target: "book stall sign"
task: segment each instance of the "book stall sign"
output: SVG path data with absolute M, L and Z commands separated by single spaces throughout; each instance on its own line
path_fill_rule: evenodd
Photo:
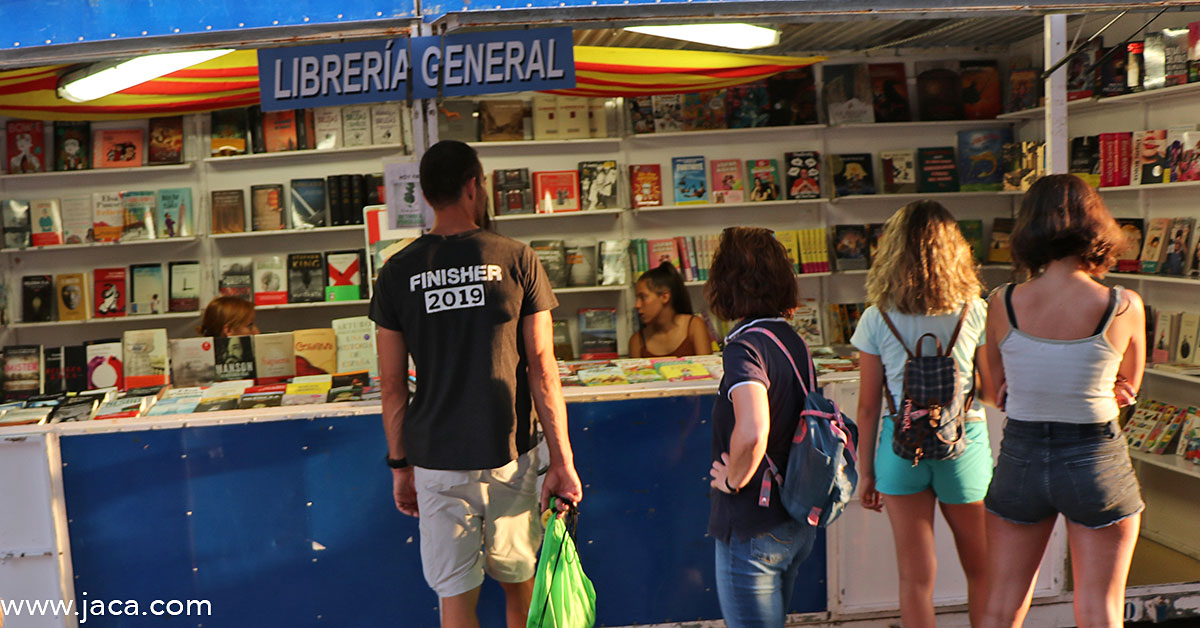
M 572 33 L 569 27 L 513 31 L 500 31 L 431 37 L 400 38 L 266 49 L 258 50 L 259 84 L 262 110 L 269 111 L 407 100 L 411 91 L 412 98 L 435 98 L 440 90 L 443 97 L 574 88 L 575 74 Z

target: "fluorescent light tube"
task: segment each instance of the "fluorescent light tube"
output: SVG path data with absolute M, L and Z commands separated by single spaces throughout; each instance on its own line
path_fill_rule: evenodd
M 100 98 L 192 66 L 231 53 L 233 49 L 220 49 L 147 55 L 114 64 L 96 64 L 65 75 L 58 90 L 60 97 L 75 102 L 86 102 Z
M 746 50 L 768 47 L 779 44 L 780 35 L 779 30 L 742 23 L 726 23 L 724 24 L 698 24 L 655 26 L 636 26 L 624 28 L 626 31 L 723 47 Z

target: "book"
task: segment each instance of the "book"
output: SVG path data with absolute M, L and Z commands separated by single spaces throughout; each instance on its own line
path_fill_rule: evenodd
M 188 237 L 194 235 L 194 222 L 195 208 L 193 204 L 191 187 L 180 188 L 158 189 L 156 200 L 156 220 L 157 238 Z
M 289 303 L 320 302 L 325 300 L 325 288 L 326 284 L 325 269 L 325 262 L 321 253 L 292 253 L 287 256 L 288 272 L 287 290 Z
M 1014 222 L 1013 218 L 994 218 L 993 223 L 987 258 L 988 263 L 1012 263 L 1011 244 L 1011 238 Z
M 120 193 L 123 212 L 123 226 L 120 241 L 126 241 L 152 239 L 157 238 L 157 229 L 155 225 L 156 203 L 157 193 L 151 189 L 143 191 L 124 191 Z
M 528 168 L 494 170 L 492 178 L 493 192 L 493 206 L 495 214 L 499 216 L 506 215 L 533 213 L 534 209 Z M 415 185 L 411 184 L 413 188 L 411 192 L 415 198 Z
M 1140 258 L 1140 272 L 1151 274 L 1159 273 L 1167 251 L 1166 242 L 1169 237 L 1168 232 L 1171 225 L 1171 219 L 1161 218 L 1148 220 L 1145 239 Z
M 917 192 L 915 162 L 915 152 L 911 150 L 895 150 L 880 152 L 882 183 L 883 194 L 908 194 Z
M 91 242 L 93 226 L 92 217 L 93 212 L 92 197 L 88 195 L 63 197 L 60 204 L 64 244 L 81 244 Z
M 784 126 L 818 124 L 819 120 L 814 71 L 812 65 L 785 71 L 766 78 L 766 89 L 769 113 L 768 126 Z M 724 119 L 713 128 L 725 128 Z
M 557 102 L 560 124 L 561 139 L 583 139 L 589 137 L 588 98 L 560 95 Z
M 1094 96 L 1096 92 L 1094 64 L 1098 59 L 1101 52 L 1101 43 L 1098 39 L 1090 42 L 1085 42 L 1070 59 L 1066 66 L 1067 71 L 1066 86 L 1068 101 L 1090 98 Z
M 317 329 L 303 329 L 293 331 L 295 370 L 296 376 L 331 374 L 337 371 L 336 334 L 332 328 L 319 328 Z
M 661 238 L 657 239 L 651 239 L 646 241 L 647 251 L 647 265 L 646 270 L 650 270 L 655 268 L 664 263 L 668 262 L 675 266 L 677 270 L 683 271 L 683 266 L 677 242 L 674 238 Z
M 1167 233 L 1167 240 L 1165 246 L 1165 253 L 1161 272 L 1166 275 L 1181 276 L 1185 273 L 1188 254 L 1191 250 L 1191 237 L 1194 230 L 1195 222 L 1193 218 L 1176 218 L 1171 221 Z
M 400 103 L 381 103 L 370 106 L 371 118 L 371 136 L 373 145 L 400 145 L 404 144 L 403 129 L 404 125 L 403 120 L 407 107 Z
M 64 237 L 61 211 L 58 199 L 46 199 L 44 200 L 35 200 L 30 203 L 30 217 L 31 243 L 34 247 L 59 245 L 64 243 Z
M 726 119 L 726 126 L 731 129 L 742 128 L 753 128 L 767 126 L 770 120 L 770 104 L 768 100 L 766 82 L 761 80 L 753 83 L 739 85 L 734 87 L 727 88 L 725 93 Z
M 473 142 L 479 140 L 475 107 L 474 102 L 464 101 L 444 100 L 438 106 L 438 137 L 442 140 L 450 139 L 466 142 Z
M 312 109 L 297 109 L 295 114 L 296 118 L 297 136 L 297 150 L 309 150 L 315 148 L 315 129 L 313 111 Z
M 609 115 L 610 108 L 608 99 L 594 98 L 588 98 L 588 107 L 589 136 L 592 138 L 605 138 L 609 136 Z
M 985 264 L 987 251 L 984 242 L 983 221 L 978 219 L 958 220 L 958 225 L 961 233 L 970 246 L 976 264 Z M 868 238 L 873 244 L 872 249 L 872 260 L 874 260 L 874 244 L 882 233 L 883 225 L 868 225 Z M 879 229 L 878 235 L 870 232 L 873 226 Z
M 627 99 L 629 106 L 630 123 L 634 134 L 654 133 L 654 119 L 652 101 L 651 96 L 632 96 Z M 535 139 L 555 139 L 550 137 L 539 137 L 537 130 L 540 117 L 539 96 L 534 96 L 534 105 Z M 547 98 L 557 98 L 552 95 Z
M 260 334 L 252 336 L 255 362 L 256 382 L 261 385 L 282 383 L 295 376 L 294 340 L 291 331 L 274 333 Z
M 93 239 L 97 242 L 115 242 L 120 240 L 124 227 L 124 209 L 120 192 L 98 192 L 92 194 L 92 201 Z
M 742 159 L 717 159 L 710 162 L 712 178 L 712 202 L 717 204 L 726 203 L 742 203 L 745 199 L 745 188 L 742 171 Z
M 330 381 L 322 382 L 295 382 L 287 384 L 281 402 L 281 406 L 288 406 L 324 403 L 327 399 L 332 386 Z
M 218 265 L 218 292 L 220 296 L 234 296 L 253 303 L 253 260 L 249 257 L 220 258 Z
M 830 169 L 833 177 L 834 191 L 834 196 L 868 195 L 876 193 L 873 169 L 873 156 L 868 153 L 859 153 L 855 154 L 830 155 Z
M 330 225 L 325 182 L 323 178 L 303 178 L 290 180 L 290 224 L 292 229 L 304 229 Z
M 325 291 L 325 301 L 349 301 L 367 298 L 362 272 L 365 261 L 365 253 L 361 250 L 335 251 L 325 253 L 326 274 L 327 282 Z
M 579 180 L 579 171 L 551 171 L 534 173 L 534 192 L 536 199 L 538 213 L 552 213 L 576 211 L 580 211 Z
M 672 164 L 674 199 L 675 205 L 704 204 L 708 203 L 708 193 L 705 166 L 705 158 L 702 156 L 672 157 Z
M 74 422 L 91 420 L 99 404 L 97 399 L 93 397 L 69 397 L 54 409 L 51 415 L 50 423 Z
M 666 94 L 664 95 L 655 95 L 651 97 L 655 133 L 679 132 L 684 130 L 683 122 L 682 99 L 681 94 Z
M 1000 74 L 995 60 L 963 60 L 960 65 L 961 92 L 965 119 L 972 120 L 980 120 L 995 119 L 1003 110 L 1003 101 Z
M 1104 187 L 1129 185 L 1132 180 L 1132 173 L 1134 158 L 1132 154 L 1133 146 L 1133 134 L 1129 132 L 1121 133 L 1100 133 L 1099 138 L 1100 164 L 1100 185 Z
M 6 402 L 23 400 L 43 392 L 43 347 L 39 345 L 10 345 L 3 348 L 3 397 Z
M 255 361 L 251 336 L 230 336 L 212 338 L 215 368 L 215 381 L 253 380 L 255 376 Z
M 1173 125 L 1167 128 L 1165 154 L 1166 152 L 1166 170 L 1163 177 L 1164 182 L 1178 182 L 1187 180 L 1188 161 L 1192 159 L 1192 155 L 1185 155 L 1185 137 L 1196 138 L 1197 125 L 1193 123 L 1182 125 Z
M 557 360 L 566 361 L 574 360 L 574 352 L 570 334 L 569 322 L 565 320 L 553 320 L 552 327 L 554 353 Z
M 631 190 L 631 199 L 635 208 L 662 206 L 663 202 L 661 167 L 657 164 L 629 165 Z
M 283 383 L 269 385 L 261 385 L 250 387 L 244 390 L 238 402 L 238 409 L 249 409 L 281 406 L 283 397 L 286 391 L 287 385 Z
M 917 192 L 922 193 L 931 193 L 954 192 L 959 191 L 959 181 L 955 156 L 955 149 L 951 147 L 938 147 L 934 148 L 918 148 L 917 153 Z
M 233 380 L 215 383 L 204 390 L 200 399 L 193 411 L 197 413 L 237 409 L 243 391 L 252 385 L 252 381 L 246 380 Z
M 88 344 L 84 348 L 86 361 L 87 383 L 87 389 L 91 390 L 111 388 L 124 389 L 123 350 L 123 344 L 119 339 Z
M 375 325 L 366 315 L 332 320 L 331 324 L 336 338 L 336 373 L 345 373 L 365 370 L 373 376 L 378 375 L 378 362 L 375 338 Z
M 93 284 L 94 306 L 92 314 L 92 318 L 105 318 L 125 316 L 126 312 L 127 276 L 127 268 L 98 268 L 93 270 Z
M 1174 349 L 1175 361 L 1182 364 L 1196 364 L 1197 344 L 1197 339 L 1200 328 L 1200 312 L 1182 312 L 1180 319 L 1180 326 L 1179 337 Z
M 922 62 L 916 63 L 918 116 L 921 121 L 960 120 L 965 118 L 963 102 L 962 85 L 958 70 L 958 62 L 951 60 L 946 61 Z
M 263 129 L 263 113 L 260 105 L 254 105 L 240 111 L 246 128 L 245 134 L 246 143 L 245 148 L 246 152 L 253 154 L 262 154 L 267 152 L 266 147 Z
M 533 134 L 533 140 L 551 140 L 562 139 L 558 111 L 558 95 L 537 93 L 533 95 L 531 102 Z M 647 107 L 646 118 L 652 131 L 653 120 L 649 110 L 649 97 L 645 97 Z M 646 132 L 639 131 L 635 128 L 635 132 Z
M 143 156 L 144 134 L 143 129 L 121 129 L 117 130 L 99 130 L 94 132 L 94 139 L 93 168 L 115 168 L 138 167 L 143 165 Z
M 1110 97 L 1122 95 L 1130 92 L 1127 84 L 1129 73 L 1129 54 L 1127 46 L 1118 46 L 1101 49 L 1101 57 L 1108 56 L 1096 67 L 1095 86 L 1098 97 Z
M 54 320 L 54 308 L 55 300 L 53 278 L 49 275 L 31 275 L 22 277 L 21 284 L 22 306 L 22 322 L 48 322 Z
M 320 150 L 342 148 L 342 121 L 341 108 L 334 106 L 320 107 L 313 109 L 314 120 L 315 142 L 314 148 Z
M 827 121 L 832 126 L 854 124 L 866 124 L 875 122 L 871 79 L 867 64 L 850 64 L 846 65 L 823 65 L 824 86 L 823 91 L 824 100 L 827 110 Z
M 54 126 L 54 162 L 56 171 L 88 170 L 91 166 L 91 136 L 90 123 L 85 121 L 55 121 Z
M 816 299 L 808 298 L 801 298 L 795 310 L 787 320 L 793 328 L 809 346 L 821 346 L 826 344 L 825 336 L 823 328 L 820 302 Z
M 248 123 L 246 110 L 241 108 L 213 111 L 210 115 L 210 154 L 214 157 L 224 157 L 247 154 L 248 150 Z
M 1009 74 L 1009 85 L 1005 111 L 1010 112 L 1015 112 L 1038 107 L 1041 81 L 1039 72 L 1034 69 L 1022 68 L 1011 70 Z
M 9 120 L 6 125 L 7 137 L 7 173 L 12 174 L 37 173 L 46 171 L 46 156 L 44 142 L 44 127 L 42 121 L 30 120 Z
M 1069 158 L 1069 172 L 1077 176 L 1093 187 L 1099 187 L 1101 183 L 1101 172 L 1099 136 L 1083 136 L 1071 138 Z
M 166 293 L 163 274 L 163 268 L 161 263 L 151 263 L 149 264 L 137 264 L 130 266 L 130 273 L 129 314 L 134 315 L 159 314 L 165 310 L 165 297 Z
M 253 259 L 253 302 L 257 305 L 276 305 L 288 302 L 288 278 L 286 262 L 284 256 L 271 255 L 267 256 L 258 256 Z
M 147 163 L 151 165 L 178 164 L 183 163 L 183 146 L 184 140 L 182 115 L 150 118 L 148 125 Z
M 584 386 L 621 385 L 630 383 L 623 369 L 617 366 L 596 366 L 589 368 L 583 368 L 576 371 L 576 375 Z
M 583 211 L 605 209 L 615 209 L 619 207 L 618 194 L 619 175 L 616 161 L 612 160 L 604 161 L 587 161 L 578 163 L 580 196 Z
M 779 175 L 776 159 L 754 159 L 746 161 L 748 197 L 750 201 L 756 202 L 780 200 Z
M 912 120 L 907 84 L 905 65 L 901 63 L 878 63 L 868 65 L 868 73 L 870 81 L 875 122 L 906 122 Z
M 1180 325 L 1181 313 L 1177 312 L 1158 311 L 1155 321 L 1153 341 L 1150 347 L 1150 357 L 1149 362 L 1159 363 L 1174 362 L 1173 352 L 1177 344 Z
M 562 288 L 567 286 L 567 275 L 565 246 L 563 240 L 535 240 L 530 242 L 530 246 L 538 257 L 550 283 L 553 288 Z
M 100 404 L 96 410 L 93 420 L 110 420 L 124 418 L 131 418 L 141 416 L 149 410 L 157 400 L 157 397 L 146 395 L 128 395 Z
M 235 190 L 212 190 L 210 208 L 212 218 L 212 227 L 211 234 L 238 233 L 246 231 L 245 202 L 243 189 Z
M 38 425 L 45 424 L 54 408 L 46 407 L 39 407 L 37 408 L 17 408 L 9 411 L 0 416 L 0 426 L 33 425 Z
M 200 261 L 173 261 L 168 263 L 169 282 L 168 307 L 168 312 L 194 312 L 200 310 Z
M 590 240 L 567 240 L 564 245 L 567 287 L 595 286 L 597 277 L 596 256 L 597 246 L 595 242 Z
M 57 297 L 57 303 L 58 321 L 82 321 L 87 319 L 88 308 L 87 285 L 83 273 L 66 273 L 54 276 L 54 290 Z
M 1166 129 L 1139 131 L 1133 133 L 1132 166 L 1130 183 L 1134 185 L 1155 184 L 1164 182 L 1164 176 L 1167 167 L 1166 150 Z
M 787 200 L 800 199 L 812 199 L 819 198 L 821 194 L 821 166 L 820 153 L 816 151 L 785 152 L 785 188 Z
M 1115 270 L 1119 272 L 1139 272 L 1139 259 L 1143 244 L 1144 226 L 1144 220 L 1139 218 L 1116 218 L 1117 223 L 1126 239 L 1126 245 L 1117 258 L 1117 264 Z
M 143 329 L 125 331 L 123 337 L 124 377 L 127 388 L 137 388 L 155 386 L 166 386 L 169 382 L 169 349 L 166 329 Z
M 1006 127 L 972 130 L 962 130 L 957 133 L 957 149 L 959 188 L 964 191 L 1000 191 L 1003 187 L 1004 170 L 1003 163 L 1003 145 L 1012 143 L 1013 139 L 1011 129 Z
M 342 107 L 343 147 L 355 147 L 368 146 L 372 144 L 371 111 L 369 105 L 350 105 Z
M 171 386 L 175 388 L 205 386 L 212 384 L 216 379 L 214 339 L 210 337 L 171 339 L 169 343 L 171 378 Z
M 683 131 L 718 129 L 725 129 L 725 115 L 724 90 L 710 90 L 710 91 L 686 93 L 682 95 L 682 121 Z
M 479 109 L 480 141 L 519 141 L 525 139 L 524 128 L 524 117 L 525 105 L 522 100 L 484 100 L 479 103 Z
M 837 271 L 841 271 L 866 269 L 868 265 L 868 247 L 867 234 L 865 225 L 834 225 L 834 251 Z
M 580 358 L 586 360 L 613 359 L 618 357 L 618 347 L 616 333 L 616 308 L 585 308 L 578 310 L 580 342 Z
M 88 363 L 85 345 L 69 345 L 63 347 L 63 365 L 65 386 L 68 391 L 78 393 L 88 389 Z
M 279 184 L 257 184 L 250 187 L 252 231 L 263 231 L 282 230 L 286 228 L 283 201 L 283 186 Z
M 298 123 L 295 109 L 278 111 L 262 112 L 263 138 L 267 152 L 277 152 L 297 150 L 299 146 Z
M 628 285 L 629 265 L 629 247 L 627 242 L 620 240 L 601 240 L 598 244 L 598 265 L 599 285 L 609 286 Z
M 30 203 L 26 201 L 9 199 L 0 201 L 0 221 L 2 221 L 3 230 L 4 248 L 21 249 L 31 246 L 31 230 Z
M 188 414 L 194 412 L 203 396 L 203 392 L 197 385 L 181 388 L 172 387 L 146 412 L 144 416 L 166 416 Z

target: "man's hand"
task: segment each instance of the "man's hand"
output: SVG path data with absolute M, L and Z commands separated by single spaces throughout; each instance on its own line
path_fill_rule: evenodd
M 540 504 L 540 511 L 544 512 L 548 507 L 551 495 L 557 496 L 577 504 L 582 500 L 582 488 L 580 480 L 572 464 L 562 465 L 551 464 L 544 478 Z
M 404 514 L 414 517 L 419 517 L 417 497 L 414 481 L 414 471 L 412 467 L 392 469 L 393 479 L 393 496 L 397 509 Z

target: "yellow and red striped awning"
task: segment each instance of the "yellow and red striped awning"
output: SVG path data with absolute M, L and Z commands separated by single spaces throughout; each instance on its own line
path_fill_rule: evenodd
M 256 51 L 241 50 L 87 103 L 75 103 L 58 98 L 56 89 L 60 74 L 66 70 L 66 66 L 58 65 L 0 72 L 0 115 L 18 118 L 45 120 L 116 120 L 203 112 L 257 104 L 259 100 Z M 694 51 L 575 46 L 574 50 L 577 81 L 576 88 L 551 93 L 595 97 L 608 97 L 683 93 L 722 88 L 755 81 L 780 72 L 824 61 L 825 57 L 789 57 Z

